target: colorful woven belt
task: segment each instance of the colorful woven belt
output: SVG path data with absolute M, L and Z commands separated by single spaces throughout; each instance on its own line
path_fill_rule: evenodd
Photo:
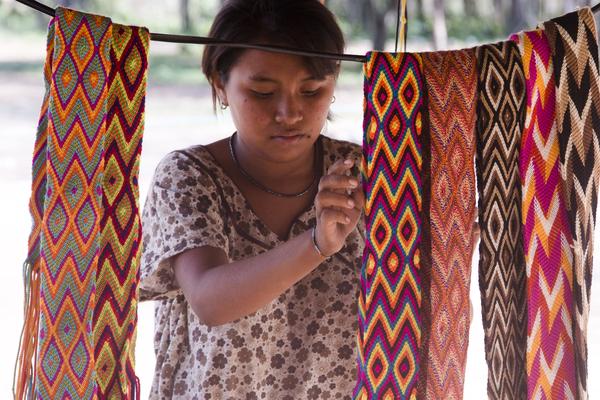
M 48 32 L 48 53 L 45 67 L 46 89 L 34 151 L 32 196 L 30 206 L 33 222 L 26 265 L 29 270 L 29 299 L 20 353 L 15 393 L 17 398 L 125 398 L 140 397 L 133 364 L 137 308 L 137 290 L 140 250 L 140 229 L 137 179 L 143 124 L 149 33 L 143 28 L 113 25 L 108 18 L 57 8 Z
M 519 50 L 512 41 L 478 47 L 476 51 L 478 73 L 477 136 L 477 165 L 479 200 L 478 212 L 481 232 L 479 270 L 479 276 L 488 378 L 487 392 L 490 399 L 524 399 L 527 393 L 525 363 L 525 353 L 527 333 L 525 287 L 525 262 L 523 256 L 521 212 L 521 188 L 519 176 L 519 151 L 525 111 L 525 83 Z
M 430 144 L 424 146 L 425 162 L 423 183 L 425 216 L 423 222 L 422 266 L 421 270 L 423 290 L 422 311 L 422 344 L 418 397 L 422 399 L 462 399 L 470 323 L 470 311 L 469 294 L 473 245 L 473 225 L 475 218 L 475 173 L 474 169 L 477 80 L 475 50 L 461 50 L 458 51 L 423 53 L 423 71 L 427 104 L 427 117 L 423 137 L 430 137 L 422 142 Z
M 419 244 L 421 240 L 422 189 L 421 185 L 422 147 L 421 143 L 423 87 L 422 78 L 422 62 L 420 56 L 408 54 L 369 53 L 364 67 L 365 81 L 365 100 L 363 157 L 363 185 L 366 195 L 366 243 L 364 251 L 359 294 L 358 379 L 354 394 L 356 399 L 416 399 L 421 331 L 419 310 L 421 299 Z
M 556 86 L 556 115 L 558 134 L 560 145 L 560 165 L 565 204 L 568 211 L 568 220 L 573 240 L 573 294 L 574 300 L 573 317 L 573 330 L 578 399 L 582 400 L 587 399 L 587 332 L 593 261 L 593 239 L 600 175 L 599 123 L 600 119 L 600 77 L 598 73 L 598 52 L 597 37 L 594 16 L 589 8 L 583 8 L 579 11 L 567 14 L 544 24 L 552 53 Z
M 574 398 L 575 390 L 575 377 L 572 332 L 572 241 L 560 185 L 559 162 L 559 142 L 556 128 L 555 109 L 556 101 L 553 68 L 548 40 L 543 29 L 514 35 L 511 39 L 517 42 L 522 56 L 526 85 L 526 101 L 527 105 L 524 130 L 521 142 L 520 171 L 522 187 L 522 219 L 527 278 L 528 341 L 527 348 L 528 399 L 540 399 Z

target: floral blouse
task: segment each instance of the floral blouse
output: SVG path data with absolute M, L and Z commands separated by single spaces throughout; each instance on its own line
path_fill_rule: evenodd
M 262 309 L 237 321 L 214 327 L 203 325 L 193 312 L 177 284 L 171 262 L 173 256 L 186 250 L 202 246 L 210 246 L 222 249 L 231 261 L 252 257 L 283 243 L 253 212 L 243 195 L 205 147 L 197 146 L 168 154 L 158 165 L 144 208 L 142 220 L 144 229 L 140 292 L 141 300 L 155 300 L 155 342 L 156 364 L 150 399 L 159 399 L 350 399 L 356 378 L 356 350 L 358 284 L 364 240 L 363 222 L 349 235 L 343 249 Z M 324 171 L 339 158 L 350 157 L 360 161 L 360 146 L 321 136 Z M 292 238 L 315 225 L 315 210 L 313 205 L 295 220 L 290 232 Z

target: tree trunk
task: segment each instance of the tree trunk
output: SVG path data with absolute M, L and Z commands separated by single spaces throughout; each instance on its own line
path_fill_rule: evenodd
M 539 21 L 543 21 L 545 18 L 546 13 L 545 2 L 543 1 L 539 1 L 538 4 L 538 19 Z
M 508 33 L 516 32 L 524 29 L 527 25 L 527 7 L 526 9 L 527 0 L 512 0 L 511 3 L 510 10 L 507 16 L 506 27 L 508 29 Z
M 474 0 L 464 0 L 464 10 L 466 15 L 470 17 L 475 17 L 479 15 L 477 8 L 477 2 Z
M 354 1 L 348 3 L 346 8 L 348 15 L 348 23 L 353 24 L 359 25 L 363 27 L 367 27 L 366 23 L 365 12 L 366 6 L 363 1 L 357 2 L 359 1 Z
M 493 0 L 493 13 L 496 15 L 503 16 L 505 11 L 504 6 L 504 1 L 502 0 Z
M 182 32 L 187 33 L 191 32 L 191 22 L 189 10 L 189 0 L 180 0 L 179 4 L 180 12 L 181 26 Z
M 385 46 L 386 36 L 386 30 L 384 21 L 385 19 L 385 13 L 374 12 L 374 24 L 373 29 L 374 27 L 373 38 L 373 48 L 376 50 L 384 50 Z
M 425 19 L 424 2 L 424 0 L 416 0 L 416 15 L 417 19 L 422 21 L 423 20 Z
M 374 0 L 361 0 L 361 18 L 366 31 L 371 33 L 372 43 L 372 48 L 376 50 L 384 50 L 387 32 L 385 24 L 385 17 L 390 8 L 388 3 L 382 5 L 381 3 Z
M 447 46 L 447 31 L 445 19 L 444 0 L 434 0 L 433 15 L 433 44 L 435 49 L 438 50 L 445 49 Z

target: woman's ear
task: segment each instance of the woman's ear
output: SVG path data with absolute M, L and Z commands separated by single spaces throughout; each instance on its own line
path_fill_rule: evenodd
M 220 73 L 215 72 L 211 78 L 211 83 L 216 93 L 219 102 L 223 107 L 228 105 L 227 95 L 225 89 L 225 84 L 222 78 Z

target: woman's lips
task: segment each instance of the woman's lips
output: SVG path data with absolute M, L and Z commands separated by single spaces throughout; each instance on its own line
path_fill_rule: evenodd
M 295 134 L 289 135 L 285 134 L 287 135 L 278 135 L 272 136 L 272 139 L 282 143 L 294 143 L 299 141 L 306 137 L 305 136 L 304 134 Z

